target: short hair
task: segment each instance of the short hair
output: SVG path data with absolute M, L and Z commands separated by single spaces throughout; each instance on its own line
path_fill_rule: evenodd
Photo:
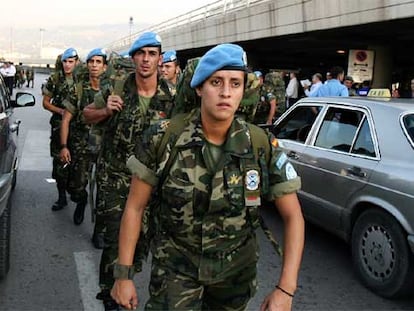
M 333 78 L 337 78 L 340 74 L 344 73 L 344 69 L 342 67 L 338 66 L 335 66 L 330 69 L 330 72 Z
M 313 76 L 317 77 L 321 82 L 323 78 L 323 77 L 321 73 L 315 73 Z

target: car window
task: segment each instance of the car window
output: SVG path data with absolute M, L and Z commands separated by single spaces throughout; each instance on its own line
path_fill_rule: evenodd
M 328 108 L 328 110 L 323 121 L 315 142 L 315 146 L 347 152 L 350 152 L 354 139 L 364 114 L 360 111 L 335 107 Z
M 408 114 L 403 117 L 403 122 L 406 132 L 408 135 L 411 141 L 412 146 L 414 142 L 414 115 L 412 114 Z
M 369 125 L 368 120 L 365 116 L 364 120 L 359 132 L 356 140 L 351 152 L 355 154 L 365 155 L 366 156 L 375 157 L 375 149 Z
M 305 106 L 299 105 L 285 117 L 279 124 L 277 124 L 273 130 L 273 134 L 280 139 L 288 139 L 293 140 L 304 143 L 305 142 L 311 128 L 321 110 L 321 106 Z

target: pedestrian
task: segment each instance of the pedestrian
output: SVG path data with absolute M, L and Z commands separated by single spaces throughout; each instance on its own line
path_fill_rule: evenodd
M 34 86 L 34 79 L 35 75 L 34 68 L 31 66 L 30 65 L 27 69 L 26 78 L 27 76 L 27 83 L 26 87 L 30 87 L 30 82 L 31 84 L 32 89 Z
M 176 87 L 178 80 L 180 72 L 180 69 L 177 57 L 176 52 L 175 50 L 170 50 L 163 53 L 162 64 L 160 68 L 161 69 L 161 73 L 165 80 L 167 81 L 170 91 L 171 94 L 174 95 L 176 94 Z
M 311 97 L 315 95 L 313 94 L 316 94 L 318 88 L 323 84 L 322 81 L 322 74 L 318 73 L 315 73 L 312 77 L 312 83 L 309 90 L 309 85 L 305 85 L 304 87 L 304 91 L 306 96 Z
M 100 123 L 105 122 L 104 134 L 100 154 L 98 158 L 97 169 L 99 177 L 97 181 L 97 216 L 102 218 L 105 226 L 104 245 L 100 263 L 99 285 L 102 291 L 96 296 L 103 301 L 106 310 L 116 310 L 120 308 L 111 297 L 110 292 L 114 282 L 113 273 L 113 264 L 117 258 L 119 226 L 129 189 L 131 174 L 126 165 L 127 160 L 134 152 L 137 138 L 146 127 L 158 120 L 169 117 L 173 102 L 173 98 L 164 79 L 158 78 L 158 68 L 161 64 L 162 59 L 161 50 L 161 38 L 155 32 L 145 32 L 133 43 L 129 51 L 129 55 L 135 64 L 135 72 L 128 75 L 123 79 L 117 79 L 107 88 L 103 88 L 95 97 L 94 102 L 83 110 L 86 123 Z M 138 260 L 136 269 L 140 270 L 140 264 Z
M 304 222 L 296 193 L 300 186 L 300 179 L 284 153 L 278 148 L 276 139 L 270 139 L 262 129 L 234 117 L 243 94 L 247 64 L 246 55 L 240 46 L 233 44 L 220 44 L 207 52 L 201 59 L 194 73 L 191 84 L 201 98 L 201 107 L 184 116 L 179 115 L 148 129 L 146 134 L 141 136 L 135 153 L 128 161 L 128 166 L 133 173 L 131 187 L 122 220 L 119 238 L 119 254 L 114 274 L 117 279 L 111 292 L 116 301 L 129 310 L 137 307 L 138 301 L 131 273 L 135 248 L 139 239 L 143 214 L 152 193 L 159 204 L 151 205 L 157 225 L 152 243 L 152 271 L 149 289 L 150 297 L 145 310 L 244 310 L 256 290 L 257 246 L 255 232 L 257 217 L 262 195 L 274 202 L 285 223 L 284 251 L 281 275 L 274 288 L 264 301 L 260 310 L 290 310 L 297 283 L 304 242 Z
M 5 84 L 9 92 L 10 98 L 13 94 L 13 90 L 15 82 L 16 69 L 12 62 L 6 60 L 3 64 L 2 68 L 0 70 L 0 74 L 3 76 Z
M 319 97 L 340 96 L 349 96 L 348 90 L 346 86 L 341 83 L 344 78 L 344 71 L 342 67 L 338 66 L 334 66 L 329 72 L 331 78 L 325 81 L 325 83 L 319 87 L 315 93 L 308 96 L 313 97 Z
M 50 120 L 51 129 L 50 144 L 50 154 L 53 160 L 52 176 L 56 181 L 58 192 L 58 200 L 52 205 L 52 211 L 58 211 L 64 208 L 67 204 L 66 194 L 68 182 L 68 169 L 66 164 L 61 162 L 60 153 L 61 149 L 60 130 L 62 119 L 65 109 L 63 101 L 68 95 L 74 85 L 73 72 L 76 66 L 79 62 L 79 58 L 77 52 L 74 48 L 68 48 L 57 58 L 55 72 L 48 79 L 42 90 L 43 98 L 43 107 L 52 113 Z
M 84 213 L 88 198 L 88 193 L 86 189 L 90 172 L 92 157 L 91 149 L 89 145 L 89 138 L 91 126 L 84 122 L 82 111 L 84 107 L 93 102 L 95 94 L 100 90 L 100 77 L 106 69 L 106 53 L 104 49 L 96 48 L 89 52 L 86 59 L 86 63 L 88 74 L 84 77 L 80 73 L 75 85 L 75 91 L 68 94 L 68 96 L 64 101 L 65 111 L 63 115 L 60 132 L 61 147 L 60 156 L 62 162 L 69 165 L 69 180 L 67 189 L 72 201 L 77 204 L 73 216 L 73 220 L 76 225 L 80 225 L 84 219 Z
M 289 82 L 286 88 L 286 109 L 290 108 L 299 98 L 300 93 L 299 95 L 300 82 L 298 81 L 296 72 L 290 72 L 289 76 L 290 78 Z
M 347 87 L 349 96 L 357 96 L 357 93 L 353 86 L 354 82 L 353 77 L 348 75 L 349 76 L 345 76 L 344 81 L 344 85 Z

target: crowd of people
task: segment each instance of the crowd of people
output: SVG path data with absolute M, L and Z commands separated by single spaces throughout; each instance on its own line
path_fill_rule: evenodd
M 1 61 L 0 74 L 2 75 L 10 95 L 11 97 L 13 94 L 13 89 L 17 87 L 20 88 L 24 86 L 29 87 L 34 87 L 34 78 L 35 74 L 32 66 L 24 66 L 20 64 L 16 66 L 10 61 Z
M 248 70 L 246 54 L 240 46 L 233 44 L 219 44 L 197 59 L 189 60 L 182 71 L 175 50 L 162 52 L 161 38 L 155 32 L 145 32 L 130 46 L 127 59 L 134 65 L 131 71 L 114 72 L 113 57 L 101 48 L 91 50 L 83 64 L 75 48 L 68 48 L 57 58 L 55 71 L 43 87 L 43 107 L 51 112 L 51 129 L 50 152 L 53 162 L 52 176 L 56 181 L 58 198 L 51 208 L 55 213 L 68 206 L 67 194 L 76 205 L 72 221 L 77 225 L 83 223 L 86 205 L 93 204 L 95 224 L 92 240 L 95 247 L 102 249 L 99 273 L 100 291 L 95 298 L 102 300 L 105 310 L 135 309 L 139 305 L 133 277 L 151 252 L 152 256 L 152 270 L 149 288 L 150 297 L 145 306 L 146 310 L 166 310 L 179 309 L 244 310 L 256 290 L 257 244 L 255 230 L 259 223 L 258 208 L 264 200 L 275 204 L 284 222 L 283 257 L 280 276 L 263 303 L 262 310 L 290 310 L 296 288 L 304 243 L 304 222 L 296 192 L 300 189 L 300 178 L 272 135 L 250 122 L 257 121 L 271 123 L 278 110 L 277 106 L 285 99 L 286 91 L 281 73 L 264 74 Z

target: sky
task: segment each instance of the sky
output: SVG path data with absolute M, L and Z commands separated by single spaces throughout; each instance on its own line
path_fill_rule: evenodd
M 30 28 L 46 28 L 51 26 L 88 25 L 129 23 L 130 17 L 132 17 L 134 23 L 149 23 L 153 25 L 178 16 L 219 0 L 175 0 L 171 1 L 155 0 L 74 0 L 67 1 L 57 0 L 21 0 L 19 1 L 7 0 L 7 13 L 3 11 L 0 21 L 0 28 L 8 27 L 17 28 L 21 27 Z

